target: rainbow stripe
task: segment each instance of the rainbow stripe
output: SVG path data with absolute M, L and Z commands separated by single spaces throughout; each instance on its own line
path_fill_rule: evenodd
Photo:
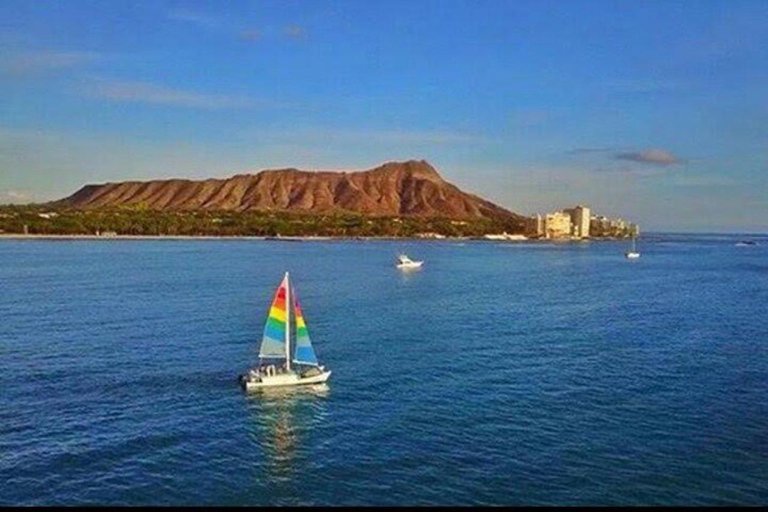
M 294 361 L 301 364 L 317 365 L 318 362 L 312 346 L 303 314 L 294 290 L 293 295 L 293 300 L 294 314 L 296 321 L 296 346 L 295 350 Z
M 263 338 L 259 356 L 263 358 L 285 358 L 286 310 L 286 292 L 288 283 L 285 277 L 277 289 L 274 297 L 265 326 Z
M 296 300 L 295 309 L 296 327 L 297 331 L 296 333 L 297 337 L 308 337 L 308 333 L 305 321 L 300 307 Z

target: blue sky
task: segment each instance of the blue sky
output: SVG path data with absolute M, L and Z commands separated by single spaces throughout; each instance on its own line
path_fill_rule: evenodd
M 525 215 L 586 202 L 597 212 L 638 221 L 645 230 L 768 231 L 768 1 L 495 1 L 491 0 L 146 2 L 73 0 L 65 2 L 0 0 L 0 203 L 62 198 L 86 183 L 172 177 L 220 177 L 267 168 L 367 169 L 389 160 L 428 159 L 449 181 Z

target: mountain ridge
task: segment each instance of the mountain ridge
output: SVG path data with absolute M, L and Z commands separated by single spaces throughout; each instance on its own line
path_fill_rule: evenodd
M 404 162 L 388 162 L 366 171 L 308 171 L 292 168 L 263 170 L 255 174 L 237 174 L 231 177 L 196 180 L 174 178 L 161 180 L 133 181 L 86 185 L 71 195 L 55 202 L 69 208 L 85 210 L 109 207 L 140 206 L 155 210 L 181 210 L 278 211 L 328 214 L 332 213 L 351 212 L 376 216 L 392 216 L 443 217 L 460 219 L 507 218 L 523 217 L 476 195 L 465 192 L 443 179 L 435 168 L 425 160 L 409 160 Z

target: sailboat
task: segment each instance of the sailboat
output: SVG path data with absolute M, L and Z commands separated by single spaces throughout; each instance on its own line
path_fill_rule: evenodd
M 632 235 L 632 249 L 629 251 L 625 252 L 625 257 L 628 259 L 636 259 L 640 257 L 640 253 L 636 251 L 636 241 L 635 243 L 636 237 Z
M 331 375 L 331 371 L 320 365 L 314 352 L 300 305 L 296 295 L 290 284 L 289 273 L 286 272 L 283 280 L 276 290 L 264 331 L 259 354 L 259 365 L 239 377 L 240 383 L 246 391 L 283 386 L 295 386 L 311 384 L 320 384 L 326 382 Z M 291 352 L 291 309 L 295 320 L 296 329 L 293 356 Z

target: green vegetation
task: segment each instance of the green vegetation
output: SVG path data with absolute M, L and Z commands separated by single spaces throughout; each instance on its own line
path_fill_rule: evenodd
M 413 237 L 423 233 L 436 233 L 441 235 L 471 237 L 491 233 L 522 233 L 522 222 L 514 218 L 491 220 L 475 220 L 461 221 L 442 218 L 394 217 L 370 217 L 353 213 L 326 215 L 276 212 L 186 211 L 158 211 L 140 207 L 87 210 L 75 210 L 43 204 L 39 205 L 12 205 L 0 206 L 0 233 L 20 234 L 26 232 L 30 234 L 46 234 L 89 235 L 112 232 L 122 235 L 249 236 L 327 236 L 350 237 Z

